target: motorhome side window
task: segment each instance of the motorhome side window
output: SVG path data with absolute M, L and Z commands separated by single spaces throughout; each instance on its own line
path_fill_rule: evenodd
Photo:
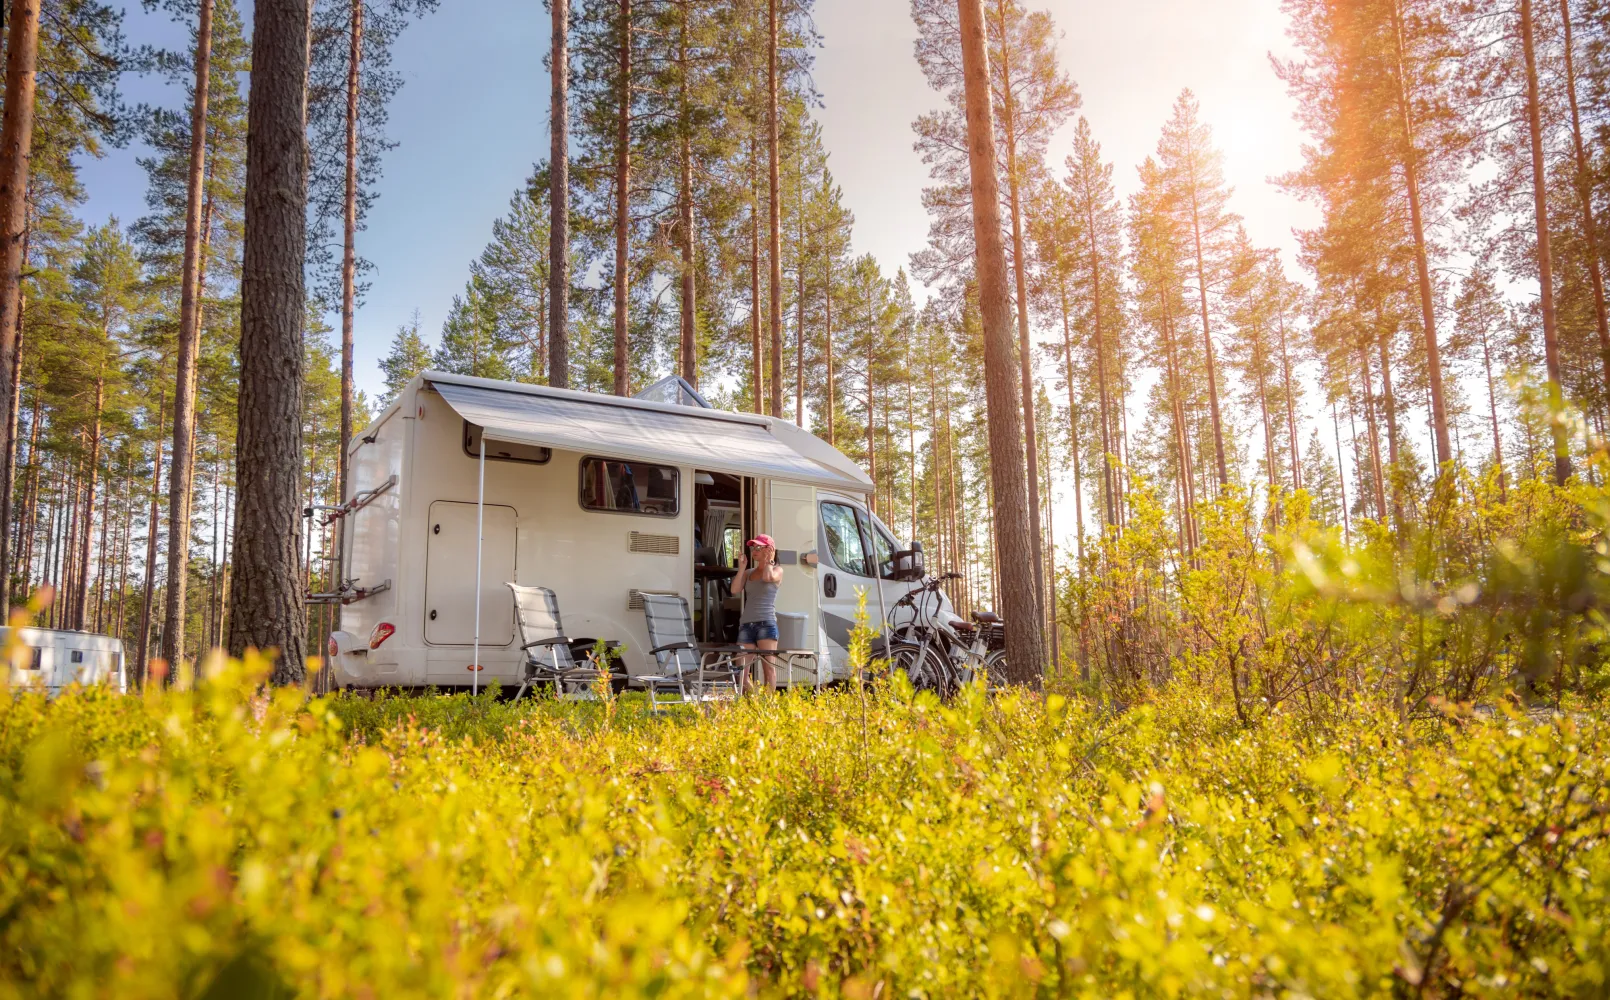
M 679 470 L 675 467 L 586 456 L 580 462 L 579 502 L 585 510 L 637 514 L 651 516 L 674 517 L 679 513 L 680 491 Z
M 547 463 L 551 457 L 551 449 L 543 446 L 486 440 L 486 460 L 507 461 L 535 464 Z M 479 459 L 482 443 L 482 428 L 465 420 L 462 435 L 465 454 L 472 458 Z
M 830 557 L 835 565 L 842 571 L 860 576 L 870 576 L 863 539 L 857 521 L 856 511 L 848 505 L 836 503 L 822 503 L 821 508 L 822 522 Z

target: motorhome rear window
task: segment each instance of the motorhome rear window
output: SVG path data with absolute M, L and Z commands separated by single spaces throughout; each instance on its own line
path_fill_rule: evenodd
M 547 463 L 551 457 L 551 449 L 545 446 L 486 440 L 486 458 L 490 461 L 507 461 L 537 464 Z M 471 458 L 479 458 L 482 441 L 482 427 L 465 420 L 463 432 L 464 452 Z
M 579 500 L 583 510 L 635 514 L 650 516 L 673 517 L 679 513 L 680 493 L 679 470 L 675 467 L 586 456 L 580 463 Z

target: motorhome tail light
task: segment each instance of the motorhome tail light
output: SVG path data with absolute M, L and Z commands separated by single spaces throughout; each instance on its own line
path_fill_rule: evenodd
M 381 622 L 376 625 L 371 633 L 368 645 L 370 650 L 377 649 L 389 638 L 395 633 L 395 627 L 391 623 Z
M 327 641 L 327 653 L 329 658 L 334 659 L 339 655 L 339 647 L 337 642 L 332 635 Z

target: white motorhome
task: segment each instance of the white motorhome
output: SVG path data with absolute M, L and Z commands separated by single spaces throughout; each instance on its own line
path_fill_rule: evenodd
M 122 642 L 118 637 L 70 630 L 25 627 L 18 629 L 17 641 L 22 645 L 21 656 L 10 665 L 10 683 L 13 689 L 29 688 L 42 689 L 54 696 L 71 683 L 115 685 L 121 693 L 127 690 L 126 664 Z M 0 649 L 10 649 L 13 628 L 0 625 Z
M 685 382 L 672 376 L 631 399 L 427 371 L 409 383 L 349 449 L 349 494 L 335 516 L 345 521 L 341 623 L 327 650 L 338 685 L 359 688 L 519 684 L 522 668 L 508 581 L 555 591 L 569 638 L 617 642 L 630 677 L 655 673 L 640 600 L 643 593 L 676 593 L 688 600 L 701 641 L 732 642 L 741 608 L 726 588 L 744 540 L 764 531 L 775 539 L 785 571 L 777 610 L 802 617 L 801 648 L 819 653 L 813 676 L 789 679 L 821 683 L 847 676 L 846 645 L 860 587 L 867 591 L 871 621 L 916 583 L 894 579 L 894 567 L 920 563 L 868 509 L 869 477 L 840 451 L 786 420 L 713 410 Z

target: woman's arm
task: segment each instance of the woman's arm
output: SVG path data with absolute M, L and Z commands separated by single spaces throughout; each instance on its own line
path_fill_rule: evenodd
M 729 594 L 735 596 L 742 593 L 750 571 L 746 554 L 740 554 L 738 562 L 738 572 L 731 580 L 729 584 Z

